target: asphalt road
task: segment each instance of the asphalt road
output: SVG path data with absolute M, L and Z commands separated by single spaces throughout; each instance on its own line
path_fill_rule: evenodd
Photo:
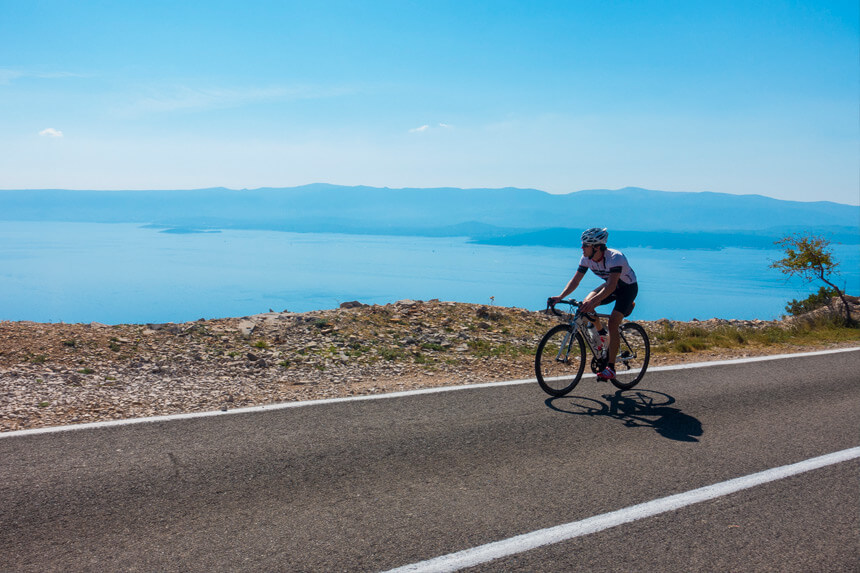
M 860 445 L 860 351 L 647 374 L 639 388 L 621 394 L 608 384 L 585 379 L 567 398 L 548 399 L 536 383 L 377 400 L 318 405 L 274 411 L 0 438 L 0 571 L 381 571 L 645 502 Z M 860 571 L 860 460 L 855 459 L 610 529 L 480 565 L 469 571 Z

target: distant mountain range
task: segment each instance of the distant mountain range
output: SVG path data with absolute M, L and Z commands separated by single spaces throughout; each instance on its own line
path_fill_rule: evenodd
M 477 242 L 506 245 L 568 246 L 579 243 L 579 230 L 592 226 L 609 227 L 613 245 L 685 248 L 719 248 L 725 246 L 760 248 L 772 246 L 774 240 L 793 232 L 809 231 L 826 236 L 835 242 L 860 244 L 860 207 L 835 203 L 784 201 L 757 195 L 735 195 L 705 192 L 667 192 L 633 188 L 579 191 L 559 196 L 532 189 L 380 188 L 315 184 L 298 187 L 233 190 L 222 188 L 167 191 L 0 190 L 0 221 L 50 221 L 143 224 L 173 232 L 200 232 L 224 229 L 251 229 L 308 232 L 434 236 L 466 236 Z

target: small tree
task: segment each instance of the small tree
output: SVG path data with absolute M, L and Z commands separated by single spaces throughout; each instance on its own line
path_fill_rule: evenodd
M 850 308 L 844 294 L 829 278 L 835 271 L 839 264 L 833 260 L 830 241 L 822 237 L 810 234 L 794 234 L 775 242 L 784 249 L 785 257 L 772 263 L 771 267 L 779 270 L 783 273 L 792 276 L 796 275 L 808 282 L 818 279 L 822 281 L 837 293 L 843 303 L 845 314 L 845 325 L 853 325 L 850 313 Z

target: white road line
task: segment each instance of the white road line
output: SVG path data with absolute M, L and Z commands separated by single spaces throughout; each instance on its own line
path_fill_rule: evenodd
M 536 379 L 531 379 L 483 383 L 468 385 L 430 388 L 373 395 L 289 402 L 219 411 L 202 412 L 146 417 L 49 427 L 7 432 L 0 432 L 0 439 L 22 436 L 102 428 L 127 425 L 161 422 L 227 415 L 251 413 L 346 402 L 387 399 L 446 392 L 536 383 Z M 649 368 L 647 372 L 653 372 L 706 367 L 821 355 L 855 351 L 860 351 L 860 347 L 854 347 L 802 353 L 771 355 L 728 360 L 684 364 Z M 593 373 L 584 377 L 594 377 Z
M 597 532 L 620 525 L 678 509 L 690 505 L 720 497 L 770 482 L 860 457 L 860 447 L 855 447 L 792 464 L 771 469 L 637 505 L 574 522 L 540 530 L 390 570 L 386 573 L 431 573 L 451 572 L 489 562 L 501 558 Z
M 860 350 L 860 347 L 851 347 L 801 353 L 793 353 L 750 357 L 744 358 L 715 361 L 655 367 L 649 367 L 648 372 L 667 371 L 691 368 L 699 368 L 724 365 L 748 363 L 809 356 L 825 355 L 856 351 Z

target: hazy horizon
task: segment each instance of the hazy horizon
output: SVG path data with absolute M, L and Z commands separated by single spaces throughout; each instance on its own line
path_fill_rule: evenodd
M 0 192 L 9 191 L 70 191 L 75 192 L 82 191 L 105 192 L 143 192 L 152 191 L 156 192 L 173 191 L 181 192 L 190 191 L 224 190 L 237 192 L 294 189 L 317 186 L 327 186 L 352 189 L 382 189 L 394 191 L 405 190 L 422 190 L 431 191 L 441 189 L 455 189 L 467 191 L 476 190 L 501 190 L 510 189 L 524 191 L 535 191 L 552 195 L 569 195 L 585 192 L 617 192 L 631 189 L 676 194 L 710 194 L 743 197 L 756 197 L 801 203 L 831 203 L 853 207 L 860 206 L 860 194 L 855 202 L 842 202 L 819 198 L 783 199 L 762 193 L 734 193 L 705 190 L 696 191 L 684 190 L 669 190 L 649 189 L 639 186 L 627 186 L 609 189 L 580 189 L 564 192 L 554 192 L 542 189 L 509 186 L 499 187 L 473 187 L 463 188 L 447 186 L 443 187 L 399 187 L 383 186 L 379 187 L 361 184 L 349 185 L 341 185 L 320 181 L 309 183 L 275 187 L 270 186 L 260 187 L 236 187 L 220 186 L 193 188 L 178 188 L 172 187 L 150 188 L 51 188 L 18 188 L 6 187 L 0 188 Z

